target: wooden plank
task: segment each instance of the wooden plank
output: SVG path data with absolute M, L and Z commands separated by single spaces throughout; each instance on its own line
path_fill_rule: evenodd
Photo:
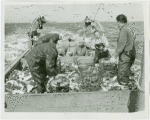
M 23 54 L 16 59 L 14 59 L 16 60 L 12 62 L 11 65 L 8 66 L 5 70 L 5 76 L 6 78 L 8 74 L 16 68 L 20 61 L 22 57 L 24 57 L 29 51 L 30 50 L 26 50 Z
M 120 106 L 120 110 L 122 110 L 122 113 L 127 107 L 128 101 L 129 99 L 130 91 L 110 91 L 108 92 L 85 92 L 79 93 L 81 92 L 75 93 L 59 93 L 35 95 L 6 95 L 5 98 L 7 105 L 6 111 L 10 111 L 11 112 L 16 111 L 14 112 L 21 111 L 29 112 L 36 111 L 42 112 L 45 111 L 53 112 L 68 111 L 79 111 L 77 112 L 84 111 L 99 111 L 103 111 L 103 109 L 111 107 L 109 108 L 112 108 L 108 110 L 112 110 L 117 111 L 118 108 L 115 107 Z

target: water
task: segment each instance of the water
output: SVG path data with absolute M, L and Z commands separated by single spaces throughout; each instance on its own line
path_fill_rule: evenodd
M 6 67 L 11 64 L 14 60 L 26 50 L 28 49 L 28 37 L 27 32 L 29 32 L 30 27 L 30 23 L 6 23 L 5 26 L 5 67 Z M 58 33 L 62 33 L 64 34 L 64 38 L 65 40 L 68 36 L 74 39 L 79 40 L 83 38 L 82 36 L 83 34 L 84 23 L 78 22 L 80 23 L 46 23 L 44 26 L 44 28 L 41 35 L 43 35 L 54 32 Z M 118 34 L 119 31 L 118 30 L 116 22 L 103 22 L 100 24 L 102 24 L 105 30 L 105 34 L 109 42 L 111 48 L 115 49 L 113 48 L 116 46 Z M 138 49 L 138 46 L 139 42 L 143 42 L 144 40 L 143 33 L 144 35 L 144 23 L 142 22 L 137 22 L 133 23 L 129 23 L 131 27 L 133 27 L 137 35 L 137 44 L 136 48 Z

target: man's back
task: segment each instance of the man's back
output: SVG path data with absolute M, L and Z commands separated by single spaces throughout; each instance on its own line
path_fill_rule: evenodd
M 60 36 L 56 33 L 49 33 L 51 34 L 47 34 L 39 38 L 38 42 L 47 43 L 51 40 L 51 38 L 55 36 Z
M 57 56 L 56 44 L 51 41 L 50 42 L 42 44 L 33 48 L 30 52 L 26 57 L 26 59 L 30 60 L 31 59 L 34 61 L 39 62 L 41 60 L 46 60 L 47 55 L 51 55 L 49 56 L 53 55 L 51 56 L 56 55 Z

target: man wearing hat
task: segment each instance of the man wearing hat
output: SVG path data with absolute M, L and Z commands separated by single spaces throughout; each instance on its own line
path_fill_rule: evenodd
M 84 41 L 80 41 L 76 47 L 75 48 L 74 52 L 74 56 L 85 56 L 87 53 L 87 49 Z
M 57 73 L 57 62 L 58 52 L 59 52 L 56 47 L 56 45 L 59 40 L 59 36 L 58 35 L 54 35 L 48 43 L 44 43 L 37 46 L 33 48 L 25 58 L 27 62 L 32 76 L 35 82 L 35 86 L 37 93 L 43 93 L 45 91 L 45 87 L 44 83 L 46 80 L 46 76 L 55 76 Z
M 43 29 L 43 24 L 47 22 L 44 17 L 45 16 L 41 17 L 40 17 L 34 20 L 32 24 L 32 27 L 30 32 L 28 32 L 28 34 L 31 39 L 31 41 L 29 41 L 30 43 L 29 42 L 30 50 L 31 48 L 35 41 L 36 42 L 37 41 L 39 36 L 40 36 L 39 30 L 42 29 Z
M 58 36 L 59 36 L 59 40 L 62 40 L 63 38 L 63 34 L 52 33 L 48 33 L 50 34 L 47 34 L 43 36 L 38 39 L 37 44 L 36 46 L 44 43 L 48 43 L 53 37 Z

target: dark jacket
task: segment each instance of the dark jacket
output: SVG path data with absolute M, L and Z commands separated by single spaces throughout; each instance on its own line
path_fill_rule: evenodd
M 56 33 L 50 33 L 52 34 L 47 34 L 39 38 L 37 43 L 38 45 L 43 43 L 47 43 L 54 37 L 58 37 L 59 39 L 59 35 Z
M 116 52 L 118 56 L 123 52 L 129 52 L 134 49 L 134 43 L 136 36 L 132 29 L 128 27 L 129 26 L 125 24 L 125 25 L 121 27 L 118 39 L 117 44 Z
M 42 44 L 38 46 L 33 48 L 27 56 L 25 57 L 28 63 L 29 67 L 31 66 L 29 65 L 33 66 L 30 64 L 35 64 L 35 63 L 37 64 L 38 63 L 40 67 L 40 62 L 45 61 L 46 63 L 46 70 L 48 75 L 50 75 L 55 72 L 56 68 L 57 57 L 58 55 L 56 48 L 56 44 L 51 41 L 50 42 Z

